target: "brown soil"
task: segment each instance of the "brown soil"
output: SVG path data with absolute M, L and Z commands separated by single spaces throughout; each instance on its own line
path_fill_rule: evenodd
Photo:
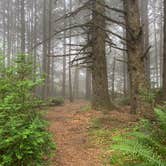
M 77 102 L 72 104 L 68 103 L 61 107 L 57 107 L 53 108 L 49 111 L 47 115 L 47 119 L 51 122 L 50 129 L 50 130 L 54 135 L 55 142 L 57 143 L 57 148 L 56 157 L 53 158 L 52 162 L 52 166 L 101 166 L 103 165 L 100 159 L 100 149 L 97 148 L 89 144 L 88 137 L 88 133 L 89 123 L 92 117 L 97 117 L 99 113 L 94 111 L 82 111 L 80 107 L 85 106 L 89 103 L 81 102 Z

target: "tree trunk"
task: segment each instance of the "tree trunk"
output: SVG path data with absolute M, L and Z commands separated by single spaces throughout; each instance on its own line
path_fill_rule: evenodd
M 148 9 L 148 0 L 139 1 L 141 2 L 141 22 L 143 26 L 143 36 L 142 41 L 143 53 L 146 53 L 149 48 L 149 24 Z M 147 78 L 149 81 L 150 83 L 150 56 L 149 51 L 146 55 L 146 57 L 144 59 L 145 65 L 145 69 Z
M 166 99 L 166 0 L 164 0 L 164 42 L 163 46 L 164 44 L 163 49 L 163 96 L 165 101 Z
M 45 80 L 43 88 L 43 98 L 47 98 L 48 96 L 47 85 L 48 87 L 48 81 L 47 81 L 49 76 L 48 75 L 47 67 L 48 63 L 47 65 L 48 47 L 48 42 L 46 41 L 47 39 L 47 9 L 46 0 L 44 0 L 43 3 L 43 42 L 44 40 L 43 45 L 43 57 L 42 68 L 43 72 L 45 75 Z
M 62 78 L 63 76 L 62 81 L 62 95 L 64 99 L 66 96 L 66 56 L 65 58 L 66 52 L 66 31 L 64 31 L 64 35 L 63 48 L 63 56 L 64 54 L 63 59 L 63 73 Z M 64 0 L 64 14 L 66 14 L 66 0 Z M 64 20 L 64 28 L 66 28 L 66 20 Z
M 25 54 L 25 0 L 21 0 L 21 53 L 24 54 Z
M 92 23 L 93 24 L 92 27 L 92 58 L 93 62 L 92 67 L 92 81 L 93 93 L 92 104 L 93 108 L 98 109 L 110 109 L 111 107 L 111 105 L 108 90 L 108 85 L 107 70 L 106 57 L 105 42 L 106 36 L 104 31 L 102 30 L 106 28 L 105 18 L 100 15 L 105 13 L 105 2 L 103 1 L 101 2 L 100 0 L 93 0 L 93 6 Z M 99 28 L 102 27 L 103 29 Z
M 143 95 L 148 95 L 149 91 L 149 86 L 148 82 L 146 78 L 144 62 L 144 55 L 142 49 L 142 38 L 143 36 L 142 29 L 140 21 L 139 9 L 138 4 L 138 0 L 125 0 L 124 3 L 126 14 L 125 20 L 126 20 L 127 43 L 128 57 L 129 73 L 130 77 L 131 95 L 131 112 L 134 113 L 144 113 L 145 109 L 148 113 L 148 110 L 151 110 L 151 104 L 144 100 L 145 96 Z
M 113 62 L 112 75 L 112 96 L 111 96 L 113 100 L 115 97 L 115 76 L 116 64 L 116 60 L 114 56 Z
M 71 66 L 70 61 L 71 63 L 71 54 L 70 56 L 71 52 L 71 47 L 72 41 L 71 34 L 71 30 L 70 28 L 69 34 L 70 38 L 69 39 L 69 101 L 72 102 L 73 102 L 73 94 L 72 83 L 72 79 Z M 72 12 L 72 0 L 69 1 L 70 5 L 70 12 Z M 69 26 L 73 25 L 72 24 L 72 21 L 70 17 L 69 19 Z
M 74 86 L 73 90 L 74 94 L 74 98 L 77 98 L 78 100 L 79 96 L 79 68 L 76 67 L 75 69 L 74 80 Z
M 88 67 L 86 70 L 86 93 L 85 98 L 88 100 L 92 99 L 91 98 L 91 86 L 92 80 L 91 78 L 92 74 L 91 76 L 91 71 Z

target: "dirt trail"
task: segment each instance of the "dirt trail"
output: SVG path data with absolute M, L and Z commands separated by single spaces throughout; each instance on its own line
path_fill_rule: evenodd
M 84 112 L 86 111 L 81 111 L 81 107 L 87 105 L 87 103 L 83 102 L 76 102 L 78 103 L 68 104 L 68 103 L 61 107 L 56 107 L 51 109 L 48 113 L 47 118 L 51 123 L 50 130 L 54 135 L 56 143 L 57 143 L 58 149 L 56 157 L 53 159 L 53 163 L 52 166 L 101 166 L 103 165 L 100 160 L 100 150 L 96 148 L 93 146 L 89 145 L 88 136 L 88 132 L 89 122 L 91 118 L 96 116 L 99 114 L 98 113 L 94 111 Z

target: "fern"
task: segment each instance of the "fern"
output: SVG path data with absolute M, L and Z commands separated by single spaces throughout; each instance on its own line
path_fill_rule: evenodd
M 163 131 L 163 133 L 164 131 L 166 135 L 166 112 L 163 110 L 159 109 L 155 109 L 156 114 L 158 118 L 160 126 Z
M 162 138 L 166 136 L 166 112 L 160 109 L 156 109 L 155 111 L 157 116 L 157 123 L 152 125 L 149 123 L 150 128 L 146 126 L 148 125 L 141 126 L 136 129 L 139 131 L 136 131 L 130 132 L 124 135 L 120 135 L 113 138 L 114 143 L 111 147 L 114 151 L 114 157 L 112 160 L 114 164 L 116 159 L 119 163 L 120 165 L 124 165 L 125 162 L 125 166 L 130 165 L 135 166 L 139 165 L 140 166 L 165 166 L 166 164 L 165 158 L 166 154 L 166 148 L 164 145 L 163 140 Z M 161 138 L 159 134 L 163 133 Z M 142 128 L 144 129 L 142 132 Z M 160 132 L 157 131 L 160 130 Z

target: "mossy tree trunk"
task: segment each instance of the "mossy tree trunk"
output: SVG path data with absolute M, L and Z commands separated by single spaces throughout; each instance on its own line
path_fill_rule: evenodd
M 124 0 L 124 6 L 126 14 L 125 20 L 126 20 L 127 43 L 128 57 L 129 73 L 130 77 L 130 81 L 131 91 L 130 90 L 131 96 L 131 112 L 134 113 L 144 113 L 147 111 L 151 111 L 152 109 L 151 104 L 147 101 L 146 100 L 146 96 L 150 95 L 149 94 L 149 84 L 146 75 L 144 61 L 145 56 L 142 50 L 142 44 L 143 32 L 142 27 L 140 21 L 140 16 L 139 11 L 138 0 Z
M 100 0 L 93 0 L 93 4 L 92 23 L 92 49 L 92 62 L 93 60 L 92 69 L 92 89 L 93 93 L 92 100 L 92 104 L 93 108 L 98 109 L 110 109 L 111 107 L 111 105 L 108 90 L 107 67 L 106 60 L 105 40 L 106 36 L 105 31 L 102 29 L 105 29 L 106 23 L 105 24 L 105 19 L 102 15 L 105 13 L 105 9 L 104 5 L 105 5 L 104 1 L 101 2 Z

